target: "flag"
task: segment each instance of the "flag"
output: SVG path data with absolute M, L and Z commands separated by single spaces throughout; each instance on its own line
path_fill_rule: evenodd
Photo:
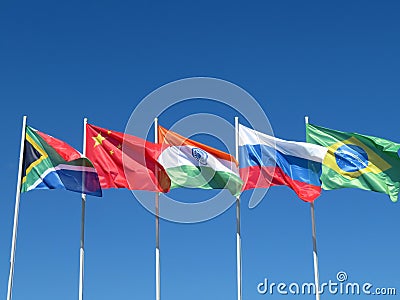
M 159 126 L 158 133 L 160 141 L 163 145 L 164 150 L 159 157 L 159 161 L 164 167 L 171 180 L 171 188 L 183 187 L 188 188 L 215 189 L 227 189 L 235 196 L 239 195 L 242 187 L 243 182 L 240 178 L 237 162 L 234 157 L 229 154 L 200 143 L 186 138 L 176 133 Z
M 83 157 L 79 152 L 64 142 L 53 137 L 45 134 L 30 127 L 26 126 L 25 142 L 23 160 L 23 166 L 21 192 L 25 192 L 36 189 L 63 189 L 98 196 L 102 195 L 98 177 L 95 169 L 93 165 L 88 159 Z
M 98 173 L 100 181 L 101 187 L 105 189 L 112 188 L 126 188 L 132 190 L 142 190 L 168 192 L 170 185 L 170 181 L 164 169 L 157 159 L 161 152 L 161 146 L 147 141 L 138 137 L 110 130 L 93 125 L 87 123 L 86 128 L 86 150 L 87 156 L 93 163 Z
M 318 144 L 327 148 L 327 154 L 323 162 L 321 180 L 323 189 L 328 190 L 343 188 L 358 188 L 388 194 L 393 202 L 397 202 L 400 184 L 400 159 L 398 153 L 400 148 L 400 144 L 389 141 L 381 138 L 353 133 L 343 132 L 312 125 L 307 123 L 307 141 Z
M 276 185 L 286 185 L 296 192 L 299 198 L 305 201 L 310 202 L 314 201 L 321 193 L 321 186 L 319 178 L 321 173 L 321 163 L 327 151 L 324 147 L 308 143 L 282 140 L 254 130 L 239 124 L 239 157 L 240 173 L 241 177 L 245 183 L 243 190 L 258 188 L 265 188 Z

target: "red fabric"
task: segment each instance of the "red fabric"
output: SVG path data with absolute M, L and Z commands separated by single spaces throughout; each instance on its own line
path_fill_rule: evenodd
M 264 167 L 255 166 L 251 167 L 240 169 L 240 175 L 244 183 L 243 190 L 258 188 L 267 188 L 271 186 L 281 185 L 285 185 L 289 187 L 296 192 L 299 198 L 307 202 L 312 202 L 320 195 L 321 191 L 321 187 L 294 180 L 288 176 L 278 167 Z
M 87 124 L 86 129 L 86 155 L 94 165 L 99 176 L 100 184 L 103 189 L 112 188 L 127 188 L 133 190 L 144 190 L 165 192 L 169 191 L 170 185 L 170 180 L 163 167 L 158 163 L 157 159 L 161 152 L 161 145 L 155 144 L 134 136 L 124 134 L 124 133 L 112 131 L 92 125 Z M 96 145 L 96 136 L 98 141 Z
M 61 157 L 68 162 L 76 159 L 81 158 L 81 153 L 80 153 L 75 149 L 66 143 L 49 135 L 43 133 L 39 131 L 35 132 L 40 135 L 40 137 L 44 139 L 44 141 L 54 148 Z

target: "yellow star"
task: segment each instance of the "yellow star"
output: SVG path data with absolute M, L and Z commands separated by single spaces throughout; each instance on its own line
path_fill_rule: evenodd
M 111 133 L 110 129 L 109 131 L 108 129 L 107 134 L 110 135 Z
M 101 133 L 99 133 L 96 137 L 92 137 L 92 138 L 95 142 L 94 148 L 95 147 L 99 145 L 102 144 L 103 140 L 105 140 L 105 138 L 101 136 Z
M 115 153 L 113 152 L 115 151 L 111 150 L 109 151 L 110 155 L 113 155 Z
M 118 144 L 117 148 L 120 149 L 122 148 L 122 145 L 120 144 Z

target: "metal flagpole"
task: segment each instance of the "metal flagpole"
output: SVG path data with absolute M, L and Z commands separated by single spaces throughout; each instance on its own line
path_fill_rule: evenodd
M 318 262 L 317 248 L 316 241 L 316 230 L 315 223 L 314 208 L 314 204 L 315 203 L 311 202 L 311 208 L 312 228 L 313 248 L 314 272 L 315 282 L 316 297 L 316 300 L 320 300 L 319 281 Z
M 156 192 L 155 197 L 155 213 L 156 245 L 156 300 L 160 300 L 160 258 L 159 237 L 159 192 Z M 155 143 L 158 143 L 158 118 L 154 118 L 155 138 Z
M 84 275 L 84 243 L 85 221 L 85 214 L 86 198 L 86 194 L 82 192 L 81 213 L 81 230 L 80 251 L 79 272 L 79 300 L 83 300 L 83 295 Z M 83 156 L 86 156 L 86 130 L 87 118 L 84 118 L 83 126 Z M 84 187 L 85 181 L 84 174 L 83 172 L 82 183 L 82 188 Z
M 240 221 L 240 196 L 237 196 L 236 201 L 236 240 L 237 240 L 236 245 L 237 251 L 236 249 L 237 255 L 237 298 L 238 300 L 242 300 L 242 273 L 241 269 L 242 265 L 241 254 L 241 244 Z M 238 117 L 235 117 L 235 157 L 238 162 L 239 160 L 239 121 Z
M 10 265 L 8 285 L 7 296 L 7 300 L 11 300 L 12 294 L 13 279 L 16 247 L 16 243 L 18 223 L 19 210 L 20 196 L 21 190 L 22 172 L 25 140 L 26 126 L 27 116 L 23 116 L 22 127 L 21 139 L 20 144 L 19 165 L 18 170 L 18 175 L 16 191 L 16 196 L 14 214 L 12 241 L 10 260 Z
M 312 230 L 313 248 L 313 252 L 314 272 L 315 286 L 316 296 L 316 300 L 320 300 L 319 281 L 318 260 L 317 248 L 316 237 L 315 212 L 314 214 L 314 202 L 311 202 L 310 205 L 311 210 Z M 309 120 L 308 116 L 305 116 L 305 124 L 307 125 L 309 121 Z

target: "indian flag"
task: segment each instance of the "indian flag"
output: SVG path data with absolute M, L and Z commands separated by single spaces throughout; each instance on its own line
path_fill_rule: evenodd
M 232 155 L 200 143 L 186 138 L 176 133 L 159 126 L 158 129 L 159 142 L 163 144 L 163 150 L 158 160 L 165 169 L 171 180 L 171 188 L 190 188 L 213 189 L 228 189 L 232 195 L 239 196 L 243 183 L 239 174 L 238 163 Z

